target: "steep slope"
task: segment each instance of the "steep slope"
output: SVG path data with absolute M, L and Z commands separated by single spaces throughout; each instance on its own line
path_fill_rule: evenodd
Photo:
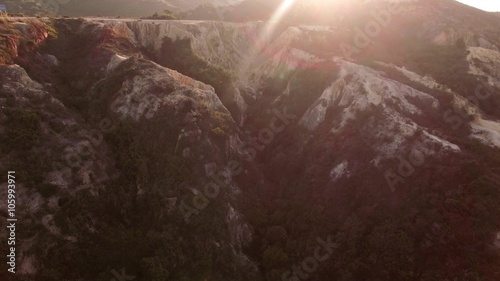
M 231 161 L 238 152 L 238 131 L 227 111 L 215 94 L 212 87 L 143 59 L 122 35 L 103 25 L 73 20 L 55 22 L 60 36 L 46 44 L 42 53 L 49 51 L 60 59 L 52 72 L 40 73 L 37 65 L 32 63 L 40 54 L 35 51 L 19 58 L 18 62 L 31 61 L 25 66 L 41 83 L 33 82 L 20 66 L 2 66 L 2 130 L 7 133 L 2 138 L 2 171 L 15 168 L 18 179 L 18 191 L 24 205 L 33 207 L 18 212 L 21 229 L 30 229 L 19 236 L 18 272 L 43 280 L 59 280 L 61 275 L 74 280 L 80 276 L 107 280 L 112 277 L 112 270 L 128 267 L 128 272 L 148 281 L 153 278 L 200 279 L 210 275 L 221 280 L 255 280 L 257 272 L 255 265 L 241 251 L 251 238 L 251 230 L 244 222 L 233 204 L 242 186 L 231 180 L 231 173 L 235 168 Z M 200 201 L 200 190 L 209 196 L 210 201 Z M 78 270 L 88 266 L 94 269 L 85 272 Z M 29 157 L 29 163 L 20 159 Z
M 425 1 L 397 16 L 365 49 L 355 44 L 356 28 L 347 18 L 341 26 L 279 25 L 272 28 L 265 22 L 256 22 L 77 20 L 63 19 L 50 22 L 58 32 L 57 36 L 11 58 L 21 66 L 2 66 L 2 130 L 8 133 L 2 140 L 2 172 L 17 168 L 21 195 L 38 208 L 21 212 L 21 228 L 35 228 L 21 237 L 20 272 L 41 280 L 108 280 L 123 270 L 141 280 L 337 280 L 499 280 L 500 264 L 498 241 L 500 208 L 500 88 L 498 74 L 499 56 L 495 21 L 486 15 L 480 29 L 469 20 L 462 25 L 461 20 L 478 12 L 449 1 Z M 347 56 L 341 45 L 350 43 L 361 51 Z M 384 1 L 371 1 L 364 4 L 382 8 Z M 25 129 L 17 132 L 10 123 Z M 27 153 L 32 155 L 29 161 L 22 160 Z
M 150 50 L 153 59 L 191 74 L 197 72 L 161 57 L 177 48 L 192 50 L 173 55 L 181 61 L 197 55 L 209 65 L 230 69 L 241 99 L 235 92 L 220 92 L 240 101 L 232 113 L 236 118 L 242 113 L 241 124 L 251 136 L 259 136 L 253 148 L 261 151 L 256 159 L 272 186 L 260 196 L 265 199 L 257 215 L 253 209 L 245 212 L 253 224 L 263 231 L 255 239 L 261 249 L 253 253 L 260 260 L 274 265 L 265 270 L 270 281 L 286 269 L 281 262 L 266 260 L 271 251 L 290 257 L 296 255 L 296 250 L 268 245 L 266 231 L 273 231 L 277 224 L 285 228 L 289 241 L 314 241 L 320 226 L 311 221 L 311 233 L 297 233 L 293 227 L 297 222 L 285 218 L 304 206 L 318 203 L 325 207 L 323 213 L 314 215 L 334 221 L 328 226 L 335 234 L 346 219 L 358 221 L 369 233 L 359 232 L 359 239 L 373 235 L 402 235 L 409 238 L 394 246 L 391 251 L 413 257 L 412 261 L 400 264 L 409 276 L 397 275 L 399 279 L 412 278 L 417 274 L 424 276 L 469 276 L 472 266 L 477 275 L 492 278 L 498 274 L 498 263 L 480 263 L 473 265 L 464 261 L 465 255 L 472 251 L 477 260 L 487 259 L 493 253 L 482 249 L 492 244 L 500 226 L 493 222 L 498 214 L 498 207 L 488 205 L 495 210 L 487 220 L 487 225 L 478 230 L 473 226 L 488 194 L 498 199 L 498 120 L 499 90 L 494 73 L 497 50 L 456 45 L 453 40 L 438 43 L 429 38 L 417 35 L 422 45 L 397 49 L 390 57 L 375 48 L 355 62 L 341 57 L 319 58 L 320 52 L 301 43 L 309 39 L 337 40 L 344 37 L 343 30 L 312 27 L 284 27 L 263 41 L 258 41 L 259 35 L 267 26 L 263 23 L 236 24 L 205 22 L 175 22 L 161 23 L 152 28 L 146 23 L 132 23 L 116 27 L 132 31 L 138 43 Z M 369 276 L 390 277 L 380 273 L 342 266 L 356 261 L 370 268 L 377 265 L 366 255 L 343 256 L 342 261 L 318 274 L 317 280 L 329 273 L 356 276 L 356 280 Z M 266 140 L 264 129 L 272 120 L 265 109 L 286 107 L 294 122 L 273 138 Z M 448 230 L 439 234 L 445 245 L 437 247 L 434 234 L 421 241 L 421 232 L 434 231 L 436 224 L 440 229 L 445 225 Z M 458 243 L 471 235 L 479 235 L 485 238 L 472 249 Z M 420 220 L 426 231 L 409 225 L 401 230 L 393 229 L 407 220 Z M 434 267 L 433 256 L 453 261 L 451 267 Z M 404 219 L 384 214 L 393 208 L 409 215 Z M 448 206 L 451 201 L 468 210 L 468 216 Z M 337 242 L 342 245 L 348 244 L 347 238 L 338 233 Z M 388 224 L 367 222 L 368 218 L 392 221 Z M 365 60 L 370 56 L 386 59 L 386 63 Z M 466 227 L 454 220 L 458 216 L 469 222 Z M 267 213 L 280 212 L 284 217 L 265 217 Z M 401 66 L 400 55 L 405 56 L 408 69 Z M 433 197 L 429 212 L 421 210 Z M 454 75 L 450 74 L 447 65 L 456 65 Z M 339 252 L 353 250 L 348 246 L 343 246 Z M 280 203 L 268 203 L 269 198 L 278 199 Z M 459 271 L 455 267 L 458 263 L 465 269 Z M 405 246 L 415 250 L 404 253 Z M 461 77 L 461 83 L 454 83 L 456 77 Z M 479 204 L 470 209 L 470 201 Z M 338 48 L 333 54 L 343 55 Z

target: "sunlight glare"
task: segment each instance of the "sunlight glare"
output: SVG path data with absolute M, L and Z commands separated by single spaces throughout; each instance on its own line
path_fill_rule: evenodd
M 263 39 L 267 39 L 267 37 L 271 36 L 277 26 L 283 17 L 291 7 L 292 5 L 296 0 L 284 0 L 279 7 L 274 13 L 271 17 L 262 35 Z
M 259 58 L 261 52 L 268 46 L 270 38 L 271 38 L 276 28 L 280 22 L 292 6 L 296 0 L 284 0 L 272 15 L 270 19 L 265 25 L 262 32 L 255 36 L 253 44 L 254 43 L 253 47 L 250 49 L 242 63 L 240 71 L 244 72 L 249 69 L 250 65 L 258 62 L 262 58 Z

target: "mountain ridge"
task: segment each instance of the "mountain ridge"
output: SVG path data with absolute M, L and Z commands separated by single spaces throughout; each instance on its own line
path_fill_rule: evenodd
M 19 215 L 19 274 L 6 276 L 6 280 L 110 280 L 119 271 L 140 280 L 285 280 L 307 276 L 312 281 L 337 280 L 497 280 L 500 275 L 499 221 L 500 213 L 500 46 L 497 20 L 487 16 L 475 22 L 473 15 L 490 15 L 449 2 L 427 1 L 394 16 L 378 35 L 368 37 L 370 45 L 357 44 L 366 24 L 372 20 L 369 10 L 347 16 L 333 27 L 294 23 L 288 19 L 268 33 L 270 21 L 243 22 L 183 20 L 156 21 L 95 18 L 7 19 L 0 30 L 5 46 L 2 50 L 0 101 L 0 173 L 16 168 L 18 186 L 23 203 Z M 314 255 L 319 244 L 328 255 Z M 367 3 L 380 14 L 384 6 Z M 345 45 L 359 50 L 347 55 Z

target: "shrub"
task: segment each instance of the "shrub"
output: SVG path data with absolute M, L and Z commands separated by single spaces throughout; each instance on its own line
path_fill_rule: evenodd
M 223 137 L 227 134 L 226 133 L 223 128 L 219 127 L 215 127 L 217 128 L 212 129 L 212 133 L 217 137 Z
M 6 143 L 9 148 L 13 150 L 24 150 L 29 149 L 38 142 L 40 137 L 39 130 L 39 125 L 41 121 L 40 116 L 36 113 L 27 111 L 20 109 L 9 109 L 5 111 L 8 118 L 6 132 Z
M 164 10 L 162 14 L 160 14 L 156 13 L 150 16 L 141 18 L 142 19 L 162 20 L 176 20 L 177 18 L 174 14 L 174 13 L 168 10 Z
M 273 246 L 266 249 L 263 254 L 262 259 L 264 267 L 265 267 L 271 270 L 271 269 L 282 268 L 288 264 L 289 260 L 288 256 L 284 253 L 282 249 L 278 247 Z
M 268 228 L 266 233 L 265 238 L 268 242 L 272 244 L 281 243 L 286 243 L 287 239 L 288 239 L 287 232 L 282 226 L 272 226 Z
M 54 27 L 54 26 L 47 24 L 46 27 L 46 29 L 48 33 L 49 37 L 56 38 L 57 38 L 58 34 L 57 30 Z
M 156 281 L 160 281 L 167 280 L 169 276 L 169 272 L 161 265 L 166 263 L 162 262 L 160 258 L 156 257 L 152 257 L 154 258 L 143 258 L 140 263 L 141 268 L 144 272 L 145 277 L 147 277 L 147 280 Z
M 162 65 L 180 72 L 195 79 L 210 85 L 214 87 L 217 93 L 223 95 L 231 81 L 231 73 L 219 66 L 214 65 L 208 62 L 201 57 L 194 53 L 191 47 L 191 43 L 190 39 L 181 39 L 174 41 L 170 38 L 166 38 L 163 43 L 161 53 L 159 60 Z
M 48 198 L 56 194 L 58 190 L 58 187 L 52 184 L 40 184 L 38 188 L 38 191 L 44 198 Z
M 332 64 L 323 69 L 319 70 L 309 69 L 299 70 L 293 77 L 290 82 L 290 99 L 288 103 L 290 104 L 290 111 L 299 116 L 301 116 L 314 101 L 318 99 L 330 83 L 335 80 L 338 72 L 338 67 Z

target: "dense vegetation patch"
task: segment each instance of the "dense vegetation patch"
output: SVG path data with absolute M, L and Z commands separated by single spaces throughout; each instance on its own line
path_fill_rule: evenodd
M 165 38 L 163 43 L 159 60 L 161 64 L 167 67 L 178 71 L 192 78 L 213 86 L 217 93 L 222 93 L 231 81 L 231 74 L 226 70 L 219 66 L 210 63 L 195 53 L 192 49 L 190 39 L 179 39 L 175 41 L 169 38 Z
M 406 42 L 406 54 L 410 64 L 406 66 L 418 73 L 432 77 L 439 83 L 447 86 L 455 92 L 468 99 L 474 96 L 481 83 L 486 83 L 475 76 L 469 73 L 469 63 L 467 59 L 468 52 L 465 47 L 463 40 L 457 40 L 456 45 L 443 45 L 443 46 L 417 41 Z M 479 108 L 489 115 L 499 118 L 498 108 L 500 107 L 500 96 L 492 94 L 494 95 L 485 100 L 479 100 Z
M 40 135 L 39 126 L 41 122 L 41 118 L 37 113 L 19 109 L 7 108 L 4 112 L 7 117 L 6 123 L 7 125 L 5 135 L 3 136 L 5 147 L 1 148 L 6 151 L 29 150 L 39 141 Z
M 156 20 L 173 20 L 177 19 L 176 15 L 171 11 L 167 10 L 164 10 L 163 13 L 159 14 L 157 12 L 152 15 L 147 17 L 143 17 L 142 19 Z

